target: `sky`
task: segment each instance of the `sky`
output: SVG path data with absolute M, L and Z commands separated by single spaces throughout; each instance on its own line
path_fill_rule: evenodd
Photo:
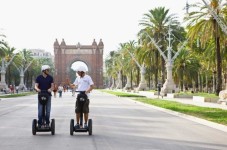
M 136 35 L 142 27 L 138 25 L 144 14 L 157 7 L 164 7 L 170 10 L 170 14 L 175 14 L 179 17 L 178 21 L 183 22 L 183 16 L 186 12 L 184 9 L 186 2 L 191 3 L 197 2 L 201 0 L 0 0 L 0 34 L 7 35 L 6 40 L 12 48 L 13 46 L 18 50 L 25 49 L 43 49 L 53 54 L 53 45 L 56 38 L 60 42 L 64 39 L 67 45 L 76 45 L 78 42 L 83 45 L 91 45 L 95 38 L 97 44 L 101 38 L 104 44 L 104 58 L 108 55 L 110 51 L 116 50 L 119 48 L 119 44 L 133 40 L 137 40 Z

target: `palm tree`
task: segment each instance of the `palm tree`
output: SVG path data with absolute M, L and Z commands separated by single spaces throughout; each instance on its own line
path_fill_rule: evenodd
M 14 55 L 16 55 L 14 53 L 16 49 L 13 47 L 11 47 L 7 44 L 5 48 L 5 58 L 6 62 L 9 62 L 13 56 Z M 12 83 L 14 82 L 11 77 L 12 77 L 11 73 L 12 69 L 12 65 L 10 64 L 7 69 L 6 72 L 6 80 L 8 84 L 14 84 L 16 83 Z
M 2 39 L 0 39 L 0 58 L 5 56 L 5 49 L 7 45 L 7 43 Z M 6 35 L 0 34 L 0 38 L 4 38 L 5 36 Z
M 225 35 L 224 34 L 218 25 L 217 21 L 210 15 L 209 10 L 204 4 L 200 3 L 197 3 L 190 6 L 193 7 L 200 9 L 199 11 L 194 11 L 189 13 L 187 18 L 184 19 L 190 22 L 187 24 L 188 30 L 188 36 L 191 41 L 192 41 L 199 36 L 201 44 L 206 45 L 208 41 L 212 39 L 215 44 L 216 58 L 217 82 L 216 95 L 218 95 L 222 88 L 222 67 L 221 48 L 220 43 L 221 39 L 223 39 Z M 227 14 L 223 14 L 224 10 L 223 8 L 226 7 L 221 5 L 222 0 L 211 0 L 210 6 L 211 6 L 218 16 L 224 20 L 224 19 L 221 14 L 225 15 Z M 212 31 L 214 32 L 209 32 Z
M 128 63 L 125 64 L 128 64 L 125 69 L 126 69 L 126 70 L 128 74 L 127 73 L 128 77 L 130 74 L 131 78 L 130 76 L 131 81 L 131 85 L 132 85 L 133 75 L 133 71 L 136 71 L 137 73 L 137 75 L 136 82 L 138 86 L 139 82 L 143 80 L 142 77 L 144 76 L 141 71 L 142 71 L 143 67 L 145 67 L 144 64 L 144 59 L 141 59 L 140 55 L 138 54 L 143 51 L 141 51 L 141 47 L 138 46 L 136 41 L 134 40 L 130 40 L 132 41 L 127 42 L 124 47 L 125 53 L 127 54 L 128 58 Z M 140 73 L 141 75 L 141 80 L 140 77 Z M 138 90 L 140 90 L 139 88 Z
M 178 56 L 175 61 L 174 70 L 174 78 L 176 82 L 177 80 L 180 85 L 182 91 L 183 91 L 188 87 L 190 86 L 191 88 L 193 85 L 193 81 L 196 81 L 198 73 L 198 71 L 200 67 L 199 60 L 197 57 L 197 55 L 189 50 L 185 49 L 181 50 Z M 185 89 L 182 88 L 185 87 Z
M 160 48 L 164 53 L 165 49 L 166 51 L 167 45 L 165 42 L 165 37 L 167 33 L 169 26 L 170 25 L 173 30 L 178 29 L 178 23 L 174 14 L 170 14 L 169 16 L 169 9 L 165 9 L 165 7 L 157 7 L 159 8 L 151 9 L 149 12 L 149 13 L 144 14 L 144 17 L 139 24 L 140 25 L 141 25 L 146 28 L 141 30 L 138 34 L 141 40 L 145 40 L 144 43 L 150 42 L 151 41 L 147 39 L 145 34 L 144 32 L 148 33 L 149 35 L 155 39 L 155 41 L 159 41 Z M 165 62 L 163 58 L 161 58 L 162 78 L 162 79 L 163 84 L 166 77 L 165 76 Z M 158 51 L 159 50 L 155 50 L 155 54 L 154 63 L 157 65 L 159 64 L 160 55 Z M 158 70 L 159 66 L 157 66 L 156 65 L 155 72 L 155 86 L 157 85 L 158 81 Z M 147 51 L 148 53 L 150 52 L 148 51 Z
M 110 88 L 114 88 L 115 86 L 115 81 L 117 77 L 117 72 L 115 64 L 115 53 L 116 53 L 115 51 L 111 51 L 109 54 L 109 55 L 105 60 L 106 76 L 111 78 L 108 79 L 112 81 L 109 81 L 109 84 L 112 84 L 108 86 L 110 86 Z
M 32 80 L 32 75 L 29 75 L 33 73 L 32 72 L 30 73 L 26 70 L 28 70 L 28 67 L 30 67 L 33 61 L 33 58 L 31 56 L 31 52 L 29 50 L 25 49 L 24 49 L 20 51 L 19 52 L 15 60 L 15 63 L 13 64 L 16 68 L 18 72 L 20 75 L 20 80 L 21 78 L 20 84 L 20 88 L 24 87 L 24 81 L 26 86 L 27 85 L 28 85 L 29 82 L 29 87 L 32 83 L 31 84 Z

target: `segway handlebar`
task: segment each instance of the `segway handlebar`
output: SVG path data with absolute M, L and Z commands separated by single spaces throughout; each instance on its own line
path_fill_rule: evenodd
M 38 92 L 37 90 L 35 91 L 39 93 L 49 93 L 49 91 L 47 90 L 41 90 Z
M 86 91 L 74 91 L 82 94 L 85 94 Z

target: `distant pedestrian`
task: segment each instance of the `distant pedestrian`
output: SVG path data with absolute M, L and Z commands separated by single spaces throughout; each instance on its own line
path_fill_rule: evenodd
M 10 85 L 10 88 L 11 94 L 14 94 L 14 86 L 12 85 Z
M 57 84 L 54 84 L 54 89 L 53 90 L 54 96 L 56 99 L 56 93 L 57 95 L 58 88 Z
M 62 93 L 64 89 L 62 85 L 60 84 L 58 88 L 59 97 L 62 97 Z
M 20 87 L 16 86 L 16 91 L 17 95 L 19 92 L 19 88 Z
M 76 89 L 75 87 L 72 87 L 72 95 L 74 98 Z

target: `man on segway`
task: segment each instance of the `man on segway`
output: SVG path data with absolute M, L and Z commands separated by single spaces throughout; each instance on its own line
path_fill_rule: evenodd
M 41 68 L 42 74 L 37 77 L 35 83 L 35 90 L 40 93 L 45 93 L 47 95 L 47 99 L 48 99 L 45 103 L 45 105 L 44 106 L 40 100 L 38 100 L 38 128 L 45 126 L 45 128 L 49 128 L 50 126 L 50 121 L 51 103 L 51 98 L 52 94 L 51 93 L 54 88 L 54 81 L 52 76 L 50 74 L 49 76 L 50 66 L 48 65 L 43 65 Z M 45 113 L 45 118 L 43 118 L 43 109 L 45 109 L 46 115 Z M 43 121 L 44 119 L 44 123 Z
M 80 127 L 79 123 L 81 112 L 84 114 L 84 128 L 88 128 L 87 122 L 88 122 L 89 104 L 89 94 L 93 89 L 94 84 L 90 76 L 86 74 L 87 68 L 86 70 L 85 66 L 78 66 L 75 70 L 78 75 L 73 84 L 70 84 L 71 89 L 72 88 L 76 88 L 76 91 L 80 91 L 79 92 L 77 96 L 77 99 L 75 108 L 76 118 L 76 122 L 77 122 L 75 126 L 76 129 L 79 129 Z M 80 99 L 83 97 L 85 97 L 85 100 L 81 106 L 81 104 Z

